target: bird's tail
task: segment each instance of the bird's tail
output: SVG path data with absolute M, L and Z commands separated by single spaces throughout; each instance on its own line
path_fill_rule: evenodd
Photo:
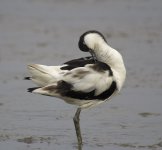
M 28 69 L 31 75 L 31 77 L 27 77 L 24 79 L 29 80 L 31 80 L 39 86 L 45 86 L 50 83 L 52 82 L 56 82 L 56 78 L 53 70 L 50 69 L 52 69 L 51 66 L 47 66 L 38 64 L 31 64 L 33 65 L 28 65 Z

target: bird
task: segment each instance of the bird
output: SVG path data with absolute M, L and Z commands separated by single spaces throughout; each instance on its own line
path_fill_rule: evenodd
M 31 76 L 24 79 L 28 80 L 32 80 L 37 86 L 37 87 L 28 88 L 28 92 L 35 93 L 48 96 L 59 98 L 70 104 L 77 105 L 77 110 L 73 119 L 75 127 L 78 144 L 79 146 L 83 145 L 80 127 L 80 114 L 82 109 L 84 109 L 96 106 L 111 99 L 111 98 L 119 93 L 122 88 L 126 78 L 126 70 L 122 55 L 116 50 L 109 45 L 106 39 L 103 34 L 98 31 L 94 30 L 84 32 L 80 37 L 78 44 L 79 49 L 84 52 L 89 52 L 90 56 L 74 59 L 66 62 L 60 65 L 54 66 L 49 66 L 38 64 L 29 64 L 27 67 L 29 72 Z

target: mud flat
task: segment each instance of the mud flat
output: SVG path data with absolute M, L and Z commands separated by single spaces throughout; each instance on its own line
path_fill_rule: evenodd
M 161 150 L 162 146 L 162 53 L 162 21 L 161 17 L 162 11 L 162 0 L 129 0 L 108 0 L 110 1 L 103 0 L 99 1 L 91 0 L 78 1 L 68 0 L 2 0 L 0 3 L 0 102 L 0 150 L 52 150 L 57 149 L 76 150 L 76 139 L 72 119 L 76 108 L 57 99 L 27 93 L 26 89 L 34 84 L 21 80 L 27 75 L 26 66 L 28 63 L 59 64 L 70 59 L 88 55 L 79 51 L 77 45 L 78 39 L 81 34 L 87 30 L 94 29 L 101 31 L 106 37 L 110 45 L 117 49 L 123 54 L 127 69 L 127 78 L 125 86 L 119 96 L 115 97 L 109 102 L 92 109 L 86 110 L 81 114 L 81 124 L 84 141 L 84 145 L 83 150 L 108 150 L 133 150 L 137 149 L 142 150 Z

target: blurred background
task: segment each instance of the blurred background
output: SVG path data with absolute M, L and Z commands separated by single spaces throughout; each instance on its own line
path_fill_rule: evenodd
M 57 149 L 76 150 L 77 148 L 75 132 L 72 119 L 76 109 L 76 107 L 69 105 L 58 99 L 26 93 L 28 87 L 32 87 L 35 84 L 23 80 L 24 77 L 28 75 L 26 67 L 28 63 L 39 63 L 49 65 L 57 65 L 74 58 L 77 58 L 89 55 L 78 50 L 78 41 L 81 34 L 88 30 L 94 29 L 99 31 L 104 34 L 109 44 L 120 52 L 123 56 L 127 70 L 127 77 L 125 85 L 120 95 L 114 97 L 111 101 L 92 109 L 83 111 L 81 115 L 81 125 L 84 143 L 83 150 L 108 150 L 133 150 L 137 149 L 144 150 L 160 150 L 162 146 L 162 0 L 61 0 L 0 0 L 0 150 L 52 150 Z

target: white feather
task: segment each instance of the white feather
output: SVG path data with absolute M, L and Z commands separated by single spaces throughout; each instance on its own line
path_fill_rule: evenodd
M 123 85 L 125 80 L 126 74 L 126 70 L 124 64 L 123 59 L 120 53 L 114 49 L 110 47 L 102 37 L 97 33 L 90 33 L 84 36 L 84 43 L 87 47 L 91 49 L 95 55 L 97 60 L 106 64 L 110 67 L 112 72 L 110 76 L 110 70 L 103 70 L 99 72 L 93 68 L 92 69 L 92 64 L 89 64 L 83 67 L 79 67 L 71 70 L 61 69 L 64 66 L 66 69 L 66 65 L 58 66 L 47 66 L 38 64 L 28 65 L 28 69 L 31 74 L 31 78 L 33 82 L 42 87 L 33 91 L 35 93 L 43 94 L 58 97 L 62 99 L 71 104 L 74 104 L 79 106 L 80 107 L 84 108 L 93 106 L 100 103 L 104 102 L 104 100 L 98 100 L 94 99 L 90 100 L 88 99 L 84 100 L 77 98 L 79 99 L 77 99 L 70 97 L 63 96 L 56 91 L 55 88 L 59 83 L 59 81 L 64 81 L 71 85 L 73 91 L 80 92 L 88 93 L 92 91 L 95 91 L 94 97 L 99 95 L 109 89 L 109 88 L 112 84 L 112 82 L 116 82 L 116 88 L 118 89 L 113 91 L 112 95 L 118 91 L 119 92 Z M 51 89 L 49 88 L 53 86 L 54 87 L 51 91 L 46 89 Z M 110 98 L 109 96 L 108 99 Z
M 45 86 L 54 84 L 54 86 L 57 82 L 62 80 L 65 81 L 73 86 L 73 90 L 76 91 L 87 92 L 87 93 L 93 90 L 95 90 L 95 96 L 99 95 L 100 94 L 107 89 L 108 89 L 112 82 L 112 77 L 109 77 L 108 75 L 108 71 L 104 72 L 98 72 L 94 70 L 90 67 L 92 65 L 87 65 L 84 67 L 80 67 L 75 69 L 69 70 L 71 71 L 65 70 L 63 70 L 59 69 L 63 66 L 48 66 L 36 64 L 32 65 L 29 65 L 28 68 L 32 76 L 32 81 L 36 83 L 37 85 L 41 86 Z M 83 74 L 78 74 L 81 73 Z
M 32 81 L 36 83 L 37 85 L 43 87 L 41 86 L 45 86 L 51 83 L 54 83 L 62 79 L 63 73 L 64 75 L 67 71 L 64 70 L 64 71 L 59 68 L 65 66 L 66 65 L 60 66 L 49 66 L 37 64 L 30 64 L 29 66 L 28 64 L 28 69 L 31 74 L 32 78 Z

